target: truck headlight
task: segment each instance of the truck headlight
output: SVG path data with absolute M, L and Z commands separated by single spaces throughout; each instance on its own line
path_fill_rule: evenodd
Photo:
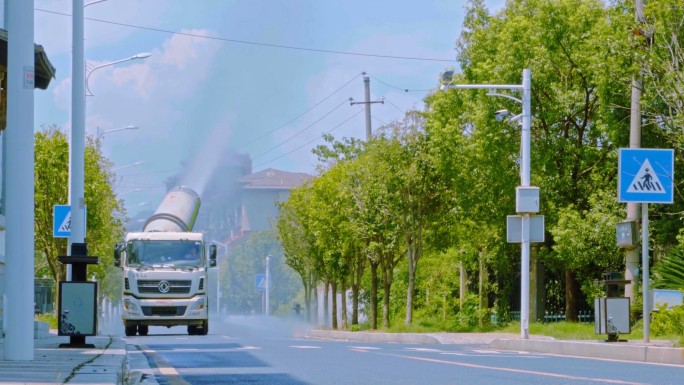
M 205 302 L 203 298 L 198 300 L 193 304 L 192 310 L 200 310 L 204 309 L 205 303 Z
M 132 301 L 128 299 L 124 300 L 124 308 L 126 311 L 133 312 L 137 312 L 138 310 L 138 306 Z

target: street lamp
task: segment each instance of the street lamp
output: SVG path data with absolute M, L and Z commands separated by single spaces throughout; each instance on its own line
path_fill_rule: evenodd
M 73 0 L 72 7 L 72 70 L 71 133 L 69 153 L 69 202 L 71 209 L 71 232 L 68 240 L 67 255 L 71 256 L 71 248 L 74 243 L 84 243 L 86 231 L 85 218 L 85 190 L 84 186 L 85 172 L 85 140 L 86 134 L 85 130 L 86 76 L 84 46 L 84 7 L 101 2 L 105 0 L 95 0 L 84 4 L 84 0 Z M 149 54 L 140 54 L 124 60 L 140 59 L 149 56 Z M 70 263 L 67 267 L 67 281 L 72 280 Z M 72 337 L 71 341 L 85 341 L 84 337 Z M 88 76 L 96 69 L 106 65 L 101 65 L 91 70 Z M 107 63 L 107 65 L 112 65 L 122 61 Z
M 216 310 L 217 314 L 220 314 L 220 263 L 217 263 L 216 268 Z M 224 255 L 223 253 L 224 259 L 228 254 L 228 249 L 227 244 L 215 240 L 211 241 L 211 242 L 220 246 L 224 249 Z
M 441 90 L 452 89 L 486 89 L 490 91 L 486 95 L 503 97 L 514 101 L 522 105 L 522 113 L 509 120 L 522 120 L 521 141 L 521 185 L 516 190 L 516 212 L 521 215 L 521 234 L 520 238 L 521 248 L 521 307 L 520 312 L 521 338 L 529 339 L 529 289 L 530 250 L 531 214 L 539 211 L 539 188 L 530 186 L 531 104 L 531 77 L 529 69 L 524 69 L 522 75 L 522 84 L 513 85 L 501 84 L 483 84 L 461 85 L 451 83 L 454 71 L 446 71 L 441 78 L 447 83 L 440 87 Z M 510 95 L 497 93 L 497 90 L 521 91 L 521 99 Z M 508 115 L 508 111 L 503 110 L 497 112 L 497 120 L 501 120 Z
M 112 168 L 112 172 L 116 172 L 121 170 L 124 169 L 132 167 L 141 165 L 146 163 L 148 162 L 138 161 L 124 166 L 123 166 L 113 169 Z
M 90 90 L 88 85 L 88 81 L 91 74 L 96 70 L 105 67 L 114 65 L 120 63 L 133 60 L 144 59 L 151 56 L 151 53 L 143 52 L 145 53 L 140 53 L 127 58 L 111 62 L 96 66 L 88 70 L 85 80 L 85 85 L 87 93 L 86 96 L 95 96 Z
M 98 141 L 102 139 L 106 134 L 119 131 L 128 130 L 136 130 L 140 128 L 137 126 L 130 125 L 125 127 L 109 130 L 102 130 L 98 125 L 97 130 L 97 139 Z

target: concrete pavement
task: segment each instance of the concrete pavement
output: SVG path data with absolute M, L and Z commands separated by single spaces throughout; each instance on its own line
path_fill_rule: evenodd
M 315 338 L 334 339 L 367 342 L 386 342 L 426 344 L 485 344 L 494 349 L 524 351 L 571 356 L 586 357 L 678 365 L 684 365 L 684 348 L 678 347 L 673 347 L 671 341 L 653 341 L 646 343 L 640 341 L 610 342 L 591 340 L 557 340 L 550 337 L 531 335 L 529 339 L 521 339 L 518 334 L 502 333 L 393 333 L 371 332 L 356 332 L 314 329 L 309 332 L 309 336 Z
M 95 348 L 59 348 L 60 344 L 69 343 L 69 337 L 58 337 L 55 331 L 51 331 L 45 336 L 34 340 L 35 346 L 34 361 L 5 361 L 4 356 L 4 339 L 0 338 L 0 384 L 29 384 L 33 385 L 44 384 L 89 384 L 93 385 L 106 384 L 126 384 L 127 371 L 126 366 L 126 345 L 122 338 L 105 336 L 86 337 L 86 343 L 95 345 Z

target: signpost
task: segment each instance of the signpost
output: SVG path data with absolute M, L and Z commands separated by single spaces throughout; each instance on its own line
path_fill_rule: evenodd
M 650 319 L 649 292 L 649 265 L 648 238 L 649 234 L 648 203 L 662 203 L 669 204 L 673 203 L 674 191 L 674 149 L 665 149 L 623 148 L 619 150 L 618 165 L 618 201 L 624 203 L 642 203 L 642 282 L 643 304 L 643 334 L 644 342 L 649 342 Z

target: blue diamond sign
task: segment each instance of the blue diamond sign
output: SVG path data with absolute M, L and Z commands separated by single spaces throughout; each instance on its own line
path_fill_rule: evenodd
M 53 205 L 53 237 L 58 238 L 69 238 L 71 234 L 71 205 Z M 87 207 L 84 207 L 84 226 L 86 226 L 87 211 Z
M 673 203 L 674 191 L 674 151 L 670 149 L 650 149 L 625 148 L 619 149 L 618 180 L 618 202 L 629 203 Z
M 255 284 L 256 290 L 265 290 L 266 286 L 266 278 L 265 274 L 256 274 L 255 277 Z

